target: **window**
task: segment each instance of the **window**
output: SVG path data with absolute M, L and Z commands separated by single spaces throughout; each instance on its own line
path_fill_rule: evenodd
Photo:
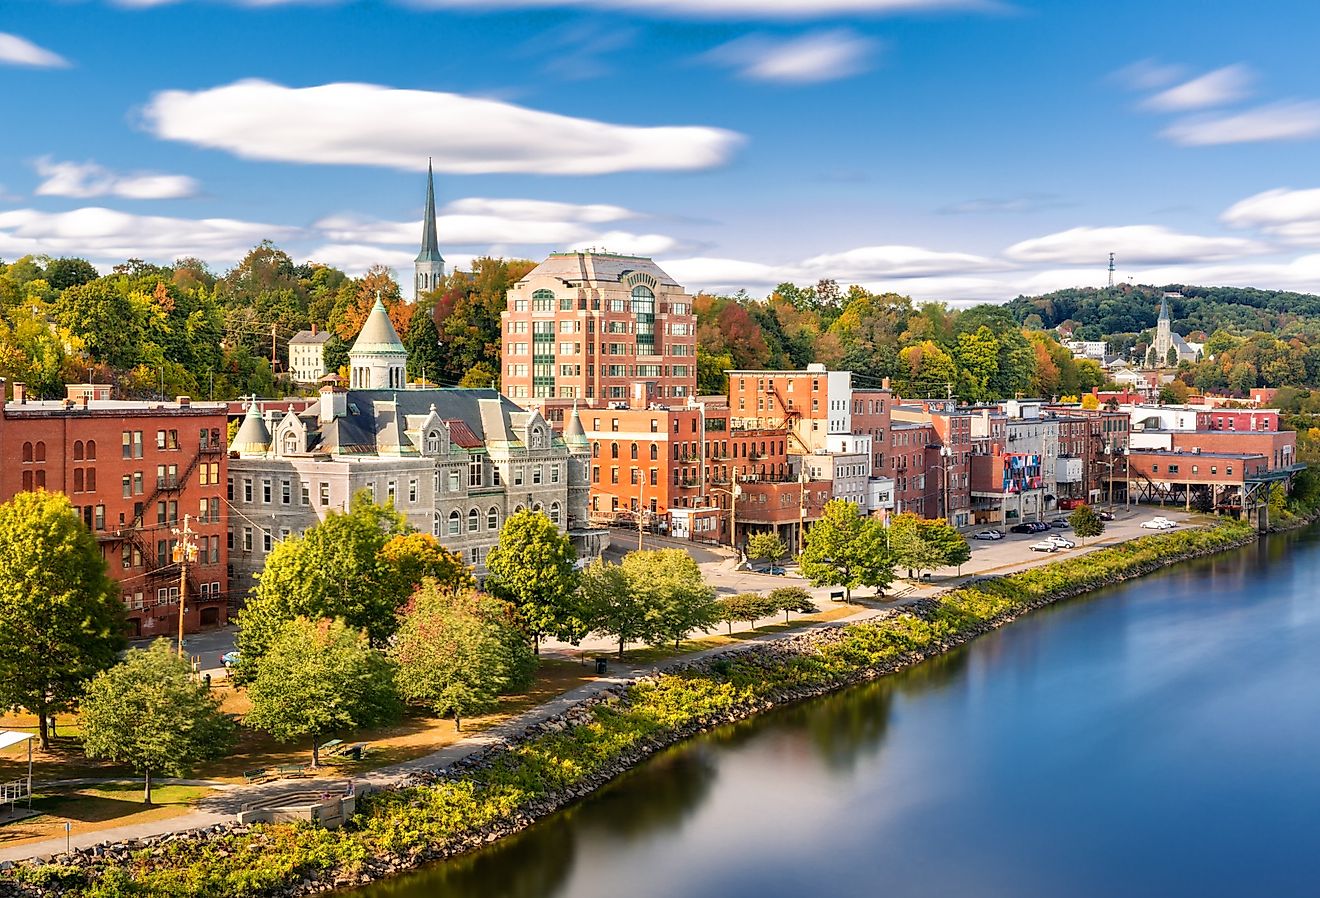
M 555 300 L 553 291 L 546 289 L 541 289 L 533 292 L 532 297 L 532 312 L 551 312 L 555 310 Z
M 448 473 L 448 491 L 452 493 L 459 491 L 461 487 L 460 482 L 460 473 L 456 470 L 450 470 Z
M 132 496 L 132 484 L 131 475 L 126 474 L 121 477 L 122 489 L 122 498 L 128 498 Z
M 272 532 L 269 530 L 263 529 L 263 551 L 268 554 L 272 549 L 273 543 Z
M 81 461 L 84 457 L 84 443 L 80 440 L 75 442 L 73 448 L 73 459 L 76 461 Z
M 409 479 L 408 503 L 416 503 L 418 500 L 418 480 L 414 478 Z
M 94 440 L 88 440 L 85 445 L 85 460 L 92 461 L 96 460 L 96 444 Z
M 542 466 L 539 464 L 533 466 L 533 477 L 532 484 L 542 484 Z
M 492 506 L 488 509 L 487 516 L 487 529 L 493 531 L 499 529 L 499 512 L 497 507 Z
M 441 534 L 441 517 L 439 512 L 433 512 L 433 535 L 438 538 Z
M 484 464 L 484 460 L 482 456 L 474 453 L 469 460 L 469 488 L 480 488 L 483 484 Z
M 387 501 L 390 506 L 393 506 L 397 504 L 397 482 L 391 479 L 387 481 Z
M 243 501 L 250 504 L 253 500 L 253 482 L 251 478 L 244 478 L 242 483 L 243 485 Z
M 284 478 L 281 482 L 281 504 L 288 505 L 292 504 L 292 482 Z
M 478 532 L 479 526 L 479 514 L 476 508 L 471 508 L 468 513 L 467 518 L 467 532 L 472 533 Z
M 253 538 L 252 527 L 243 527 L 243 542 L 242 547 L 244 551 L 251 552 L 253 545 Z
M 550 478 L 550 483 L 555 484 L 560 483 L 560 469 L 558 464 L 553 464 L 549 466 Z
M 551 503 L 549 510 L 549 515 L 551 522 L 557 525 L 560 523 L 560 506 L 557 501 Z
M 22 461 L 25 463 L 31 463 L 34 458 L 33 444 L 30 442 L 24 442 L 22 449 Z M 125 437 L 129 436 L 126 432 Z
M 438 454 L 440 449 L 440 436 L 438 431 L 433 430 L 427 434 L 426 443 L 426 450 L 428 454 Z
M 266 504 L 270 504 L 272 500 L 272 481 L 268 478 L 263 478 L 262 483 L 262 502 Z
M 306 481 L 302 481 L 300 485 L 300 499 L 301 505 L 306 506 L 310 504 L 310 484 Z
M 330 505 L 330 487 L 329 483 L 324 481 L 319 483 L 319 493 L 320 505 L 324 507 Z
M 447 532 L 449 536 L 456 536 L 460 535 L 461 525 L 459 511 L 455 510 L 450 513 L 448 520 L 448 527 Z
M 144 492 L 144 472 L 133 472 L 133 489 L 134 495 L 142 495 Z

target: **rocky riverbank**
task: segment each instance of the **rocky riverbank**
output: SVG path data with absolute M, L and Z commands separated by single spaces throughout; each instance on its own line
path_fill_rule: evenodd
M 654 754 L 702 732 L 745 719 L 773 707 L 801 701 L 884 676 L 950 650 L 1042 606 L 1182 562 L 1251 543 L 1257 535 L 1247 527 L 1221 524 L 1203 531 L 1154 536 L 1009 577 L 990 578 L 851 626 L 826 626 L 675 665 L 587 699 L 570 710 L 442 770 L 419 773 L 408 786 L 367 798 L 361 817 L 341 833 L 286 825 L 222 825 L 154 840 L 92 848 L 45 864 L 29 863 L 7 871 L 0 881 L 0 895 L 108 898 L 131 895 L 236 895 L 287 898 L 353 887 L 479 848 L 516 832 L 595 791 Z M 434 822 L 437 802 L 447 813 L 468 812 L 473 824 L 446 828 Z M 261 876 L 243 870 L 246 858 L 272 859 L 290 857 Z M 509 787 L 530 772 L 558 783 L 520 790 Z M 582 769 L 578 776 L 545 773 L 556 762 Z M 590 747 L 579 760 L 569 753 L 585 741 Z M 666 714 L 664 725 L 651 725 L 657 709 Z M 593 766 L 585 760 L 600 755 L 606 760 Z M 602 728 L 610 739 L 590 740 Z M 600 747 L 619 745 L 607 755 Z

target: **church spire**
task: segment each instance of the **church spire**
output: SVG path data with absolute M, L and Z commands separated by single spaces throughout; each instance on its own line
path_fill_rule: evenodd
M 421 249 L 415 261 L 414 297 L 440 287 L 445 275 L 445 262 L 439 251 L 438 244 L 433 174 L 431 161 L 428 157 L 427 189 L 422 234 Z
M 1170 321 L 1170 317 L 1167 304 L 1167 298 L 1162 298 L 1158 318 L 1159 321 Z

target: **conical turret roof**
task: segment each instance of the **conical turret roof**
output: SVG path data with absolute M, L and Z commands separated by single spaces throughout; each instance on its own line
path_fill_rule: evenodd
M 575 404 L 572 409 L 570 417 L 563 431 L 563 438 L 567 447 L 571 450 L 588 448 L 589 444 Z
M 256 402 L 251 401 L 244 419 L 229 448 L 242 454 L 261 454 L 269 451 L 271 444 L 271 434 Z
M 374 306 L 367 317 L 350 351 L 350 355 L 366 353 L 379 354 L 406 354 L 406 350 L 378 293 Z

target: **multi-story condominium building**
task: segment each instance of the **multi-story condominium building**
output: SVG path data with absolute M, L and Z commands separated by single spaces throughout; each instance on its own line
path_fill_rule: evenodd
M 300 331 L 289 340 L 290 373 L 297 383 L 314 383 L 327 373 L 324 351 L 325 345 L 331 334 L 320 330 L 314 325 L 311 330 Z
M 493 390 L 404 388 L 401 374 L 407 354 L 382 305 L 377 302 L 350 354 L 354 390 L 325 385 L 318 400 L 304 410 L 262 414 L 253 407 L 232 442 L 228 488 L 233 510 L 229 533 L 236 587 L 247 588 L 278 540 L 306 531 L 332 511 L 344 510 L 355 493 L 366 489 L 377 502 L 391 502 L 416 528 L 432 534 L 474 566 L 479 577 L 505 517 L 527 508 L 545 511 L 551 520 L 573 536 L 582 556 L 593 557 L 603 548 L 605 533 L 588 524 L 588 446 L 579 437 L 571 446 L 538 412 L 525 410 Z
M 108 388 L 98 385 L 71 385 L 67 400 L 31 401 L 23 383 L 14 383 L 12 401 L 6 403 L 0 391 L 0 456 L 10 461 L 0 471 L 0 500 L 8 500 L 21 491 L 44 489 L 64 493 L 99 542 L 111 576 L 121 583 L 130 636 L 170 635 L 178 631 L 181 569 L 174 556 L 185 521 L 198 552 L 188 567 L 184 620 L 189 631 L 226 622 L 229 584 L 224 526 L 223 487 L 227 473 L 225 404 L 200 404 L 181 396 L 173 403 L 110 400 Z
M 502 391 L 514 401 L 539 409 L 558 426 L 572 404 L 595 406 L 632 401 L 640 393 L 645 403 L 680 404 L 696 394 L 695 313 L 686 290 L 648 258 L 587 251 L 554 253 L 515 284 L 508 293 L 507 308 L 502 314 Z

